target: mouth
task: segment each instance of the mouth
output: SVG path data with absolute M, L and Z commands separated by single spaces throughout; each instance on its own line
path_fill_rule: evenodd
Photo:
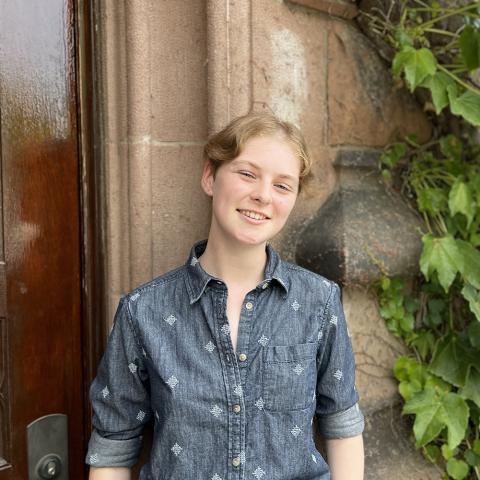
M 254 220 L 267 220 L 271 218 L 262 213 L 251 210 L 249 210 L 237 209 L 238 212 L 247 217 Z

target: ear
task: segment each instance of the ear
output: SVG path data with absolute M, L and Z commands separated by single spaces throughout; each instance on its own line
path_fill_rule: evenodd
M 211 161 L 207 160 L 204 164 L 203 169 L 201 180 L 201 186 L 204 192 L 209 196 L 213 196 L 214 173 L 213 167 Z

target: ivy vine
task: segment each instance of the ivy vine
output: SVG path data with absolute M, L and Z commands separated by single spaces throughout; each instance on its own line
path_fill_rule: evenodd
M 443 478 L 458 480 L 480 478 L 480 148 L 478 144 L 480 120 L 480 88 L 477 82 L 480 77 L 480 1 L 451 6 L 452 2 L 410 0 L 387 2 L 387 8 L 371 10 L 362 14 L 368 19 L 370 31 L 385 40 L 392 50 L 391 64 L 393 76 L 421 99 L 434 124 L 434 134 L 429 142 L 421 146 L 413 135 L 388 146 L 382 155 L 380 168 L 387 184 L 401 191 L 423 218 L 422 247 L 419 268 L 421 274 L 409 288 L 405 279 L 384 277 L 378 284 L 380 312 L 389 330 L 404 341 L 411 354 L 398 357 L 393 368 L 403 402 L 403 415 L 412 416 L 415 444 L 442 472 Z

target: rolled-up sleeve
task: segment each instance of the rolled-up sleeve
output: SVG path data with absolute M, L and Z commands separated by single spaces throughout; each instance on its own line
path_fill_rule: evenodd
M 149 385 L 144 352 L 137 338 L 132 320 L 127 297 L 121 299 L 116 313 L 112 330 L 108 340 L 107 347 L 98 369 L 97 375 L 90 388 L 90 395 L 93 411 L 93 424 L 94 430 L 91 436 L 85 463 L 98 467 L 131 467 L 137 462 L 142 444 L 142 432 L 151 415 Z
M 358 435 L 364 430 L 364 418 L 358 404 L 358 395 L 355 385 L 355 362 L 350 338 L 340 298 L 340 287 L 332 281 L 332 288 L 322 317 L 321 332 L 319 336 L 319 355 L 316 392 L 317 396 L 316 413 L 318 421 L 319 430 L 323 437 L 329 439 L 350 437 Z

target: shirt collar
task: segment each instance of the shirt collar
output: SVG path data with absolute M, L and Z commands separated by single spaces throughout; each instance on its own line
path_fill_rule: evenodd
M 197 301 L 202 295 L 210 281 L 219 281 L 221 280 L 210 275 L 204 271 L 200 264 L 198 259 L 204 252 L 207 244 L 207 240 L 201 240 L 193 245 L 186 263 L 187 277 L 187 287 L 191 304 Z M 268 242 L 266 247 L 267 257 L 267 262 L 265 270 L 265 277 L 263 282 L 276 283 L 281 287 L 284 292 L 283 298 L 286 298 L 289 290 L 289 283 L 286 269 L 283 262 L 277 253 Z

